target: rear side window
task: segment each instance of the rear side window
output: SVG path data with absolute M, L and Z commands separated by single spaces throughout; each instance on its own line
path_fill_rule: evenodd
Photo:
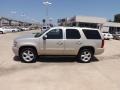
M 76 29 L 66 29 L 66 38 L 69 39 L 80 39 L 81 36 L 80 35 L 79 31 Z
M 83 33 L 84 33 L 87 39 L 101 39 L 101 37 L 98 31 L 96 30 L 91 30 L 83 29 Z

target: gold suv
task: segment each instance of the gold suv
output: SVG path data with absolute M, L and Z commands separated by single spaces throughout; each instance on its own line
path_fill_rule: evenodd
M 17 57 L 18 56 L 19 56 L 22 62 L 30 63 L 32 62 L 36 62 L 38 56 L 41 55 L 62 56 L 75 56 L 77 57 L 79 62 L 82 62 L 87 63 L 91 61 L 93 56 L 95 55 L 102 54 L 104 51 L 104 39 L 99 29 L 88 28 L 72 27 L 54 27 L 48 30 L 44 31 L 43 31 L 40 33 L 33 34 L 20 37 L 19 37 L 14 40 L 13 51 Z

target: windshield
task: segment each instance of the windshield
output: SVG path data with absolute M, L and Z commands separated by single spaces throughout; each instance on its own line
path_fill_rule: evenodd
M 36 32 L 35 37 L 39 37 L 47 31 L 48 30 L 44 30 L 44 31 L 39 32 L 41 33 L 37 33 Z

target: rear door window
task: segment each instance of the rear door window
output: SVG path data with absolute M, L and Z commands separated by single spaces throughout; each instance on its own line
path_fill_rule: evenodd
M 76 29 L 66 29 L 66 39 L 80 39 L 81 36 L 80 35 L 79 31 Z

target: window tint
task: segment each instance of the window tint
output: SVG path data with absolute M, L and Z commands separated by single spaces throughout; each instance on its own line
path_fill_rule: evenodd
M 87 39 L 101 39 L 101 37 L 98 31 L 96 30 L 88 30 L 84 29 L 83 31 Z
M 55 30 L 51 30 L 51 31 L 47 33 L 47 39 L 62 39 L 63 37 L 62 30 L 60 29 L 53 29 Z
M 66 29 L 66 38 L 69 39 L 80 39 L 81 36 L 80 35 L 79 31 L 75 29 Z

